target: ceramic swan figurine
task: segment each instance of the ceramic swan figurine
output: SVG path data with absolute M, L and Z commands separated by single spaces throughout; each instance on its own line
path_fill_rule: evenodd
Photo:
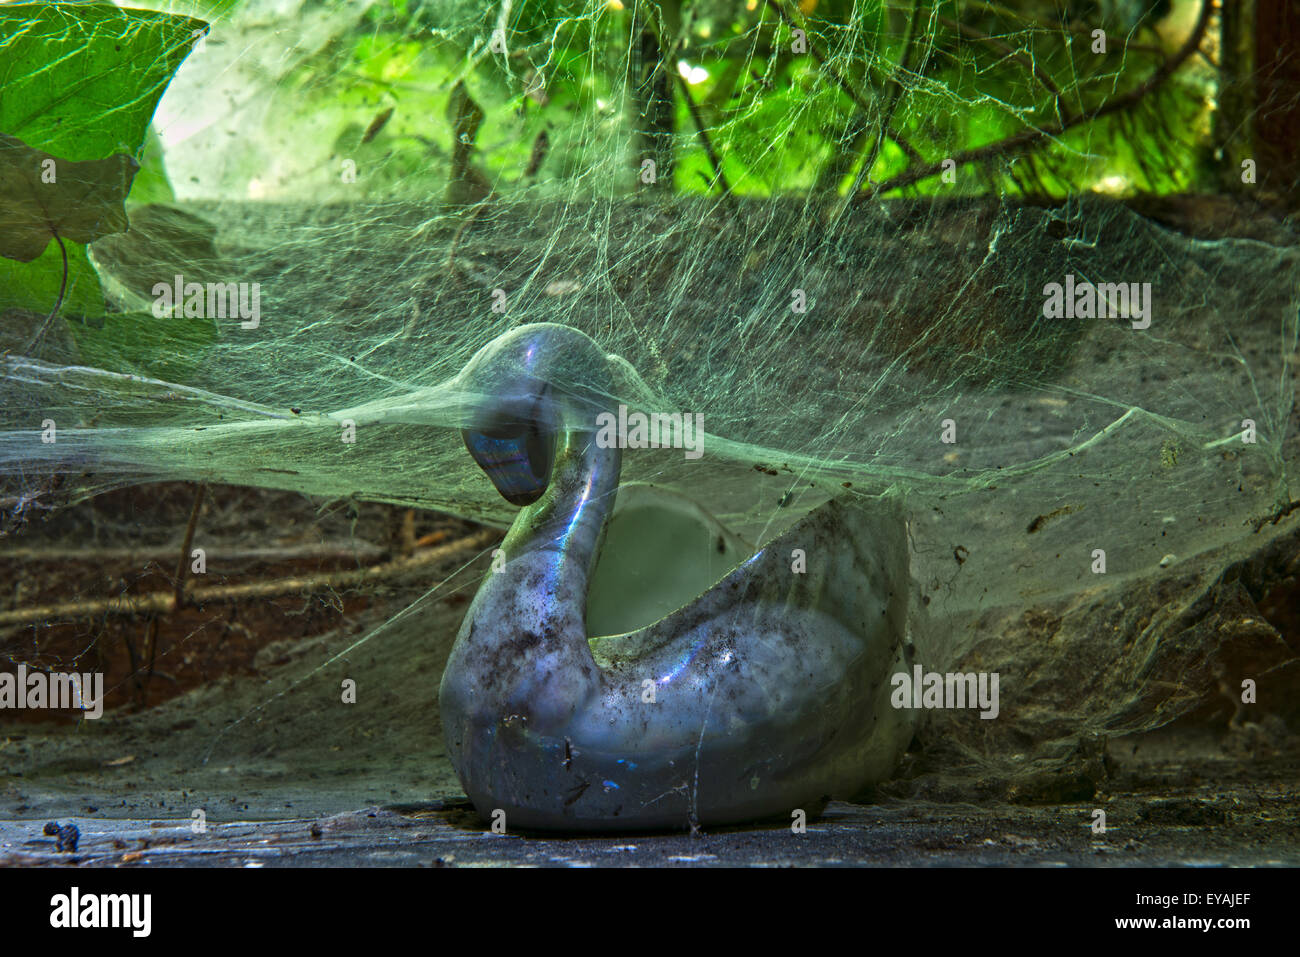
M 616 501 L 639 486 L 619 484 L 622 450 L 596 444 L 596 413 L 610 401 L 616 358 L 604 356 L 590 338 L 563 325 L 539 324 L 516 328 L 478 352 L 461 377 L 481 399 L 464 439 L 471 454 L 507 501 L 523 507 L 503 543 L 504 565 L 487 575 L 463 622 L 441 681 L 440 708 L 448 755 L 478 813 L 486 819 L 503 810 L 508 828 L 583 830 L 682 829 L 820 812 L 828 797 L 848 797 L 890 774 L 911 738 L 915 712 L 892 709 L 888 686 L 893 673 L 910 669 L 909 611 L 910 577 L 905 522 L 893 506 L 869 513 L 833 500 L 754 554 L 736 550 L 738 541 L 692 502 L 659 489 L 648 507 L 678 501 L 677 515 L 696 516 L 700 536 L 681 536 L 681 551 L 736 552 L 735 566 L 700 584 L 702 593 L 651 623 L 623 634 L 588 637 L 588 590 Z M 699 557 L 680 555 L 683 567 Z

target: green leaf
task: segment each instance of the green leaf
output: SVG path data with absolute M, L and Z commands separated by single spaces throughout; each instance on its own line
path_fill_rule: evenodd
M 154 11 L 125 10 L 99 0 L 83 3 L 0 3 L 0 131 L 30 146 L 70 162 L 99 161 L 134 164 L 159 99 L 175 72 L 207 25 L 199 19 Z M 20 264 L 0 258 L 0 307 L 48 314 L 56 299 L 62 275 L 62 256 L 52 245 L 30 263 Z M 83 245 L 64 239 L 68 250 L 69 287 L 64 306 L 68 315 L 94 318 L 104 314 L 103 292 Z M 5 221 L 5 245 L 12 243 L 27 257 L 39 251 L 32 236 L 20 237 L 13 219 Z M 107 230 L 97 227 L 82 240 L 89 241 Z M 13 199 L 8 184 L 0 184 L 6 199 Z M 66 165 L 58 161 L 57 170 L 62 174 Z
M 62 278 L 62 257 L 57 244 L 50 244 L 42 256 L 30 263 L 21 263 L 0 257 L 0 314 L 13 310 L 30 312 L 44 317 L 48 315 L 57 300 Z M 63 315 L 96 318 L 105 314 L 104 296 L 98 275 L 88 258 L 85 246 L 65 240 L 68 258 L 68 283 L 61 309 Z M 28 336 L 36 330 L 32 328 L 27 331 Z
M 130 199 L 133 204 L 168 203 L 175 201 L 175 195 L 166 170 L 162 144 L 152 125 L 150 125 L 142 152 L 139 157 L 140 169 L 132 185 Z
M 119 152 L 137 155 L 161 94 L 207 24 L 194 18 L 153 11 L 121 9 L 109 3 L 24 3 L 0 5 L 0 131 L 16 136 L 32 146 L 74 160 L 101 159 Z
M 129 228 L 124 200 L 139 164 L 124 152 L 102 159 L 73 162 L 33 148 L 14 137 L 0 133 L 0 221 L 6 224 L 0 235 L 0 256 L 26 263 L 41 257 L 55 235 L 83 244 Z

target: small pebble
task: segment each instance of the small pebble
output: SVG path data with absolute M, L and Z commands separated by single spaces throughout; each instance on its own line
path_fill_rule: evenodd
M 52 821 L 44 824 L 43 833 L 47 836 L 56 836 L 56 852 L 67 853 L 72 853 L 76 851 L 80 835 L 79 830 L 75 824 L 68 824 L 61 827 L 57 821 Z

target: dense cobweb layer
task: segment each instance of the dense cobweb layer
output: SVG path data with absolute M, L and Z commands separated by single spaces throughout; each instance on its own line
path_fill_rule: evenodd
M 115 365 L 87 361 L 81 339 L 52 335 L 32 354 L 0 358 L 0 470 L 9 482 L 11 518 L 42 500 L 161 478 L 231 483 L 435 509 L 503 526 L 515 515 L 468 458 L 459 432 L 492 395 L 461 372 L 477 350 L 522 322 L 560 322 L 584 331 L 611 357 L 552 385 L 565 392 L 599 389 L 612 408 L 703 416 L 703 456 L 676 449 L 629 450 L 624 479 L 656 482 L 692 496 L 752 543 L 766 542 L 832 496 L 904 495 L 911 516 L 917 579 L 927 587 L 948 659 L 977 639 L 968 626 L 983 609 L 1072 596 L 1100 586 L 1095 551 L 1105 551 L 1105 583 L 1152 574 L 1217 548 L 1239 555 L 1262 523 L 1289 505 L 1296 454 L 1292 373 L 1300 298 L 1297 247 L 1249 239 L 1187 237 L 1085 187 L 1111 179 L 1117 153 L 1150 149 L 1078 124 L 1101 88 L 1137 88 L 1173 51 L 1151 53 L 1135 23 L 1114 34 L 1122 55 L 1092 64 L 1040 22 L 997 34 L 1013 58 L 975 37 L 944 45 L 936 12 L 881 11 L 852 25 L 804 22 L 790 4 L 758 4 L 738 33 L 697 43 L 681 68 L 730 72 L 735 94 L 678 92 L 673 160 L 646 181 L 646 116 L 634 22 L 610 4 L 576 4 L 572 10 L 445 4 L 401 41 L 445 84 L 449 111 L 428 130 L 403 105 L 402 85 L 328 109 L 292 109 L 372 86 L 345 74 L 332 52 L 372 5 L 345 2 L 284 12 L 248 4 L 221 22 L 177 78 L 156 119 L 179 200 L 216 233 L 206 254 L 148 233 L 96 243 L 91 253 L 120 310 L 148 308 L 153 284 L 173 279 L 257 285 L 257 324 L 230 317 L 179 366 L 117 353 Z M 968 147 L 977 116 L 987 130 L 1054 142 L 1054 160 L 991 156 L 958 164 L 951 190 L 935 175 L 873 193 Z M 1104 316 L 1050 316 L 1050 288 L 1121 283 L 1142 302 Z M 849 162 L 838 170 L 807 133 L 809 112 L 835 100 Z M 537 80 L 583 67 L 592 79 L 539 96 Z M 814 52 L 790 60 L 782 51 L 798 21 L 812 30 Z M 488 186 L 473 202 L 447 193 L 448 180 Z M 1056 203 L 1024 198 L 1029 181 L 1060 191 Z M 1199 28 L 1200 4 L 1183 4 L 1185 33 Z M 489 118 L 466 134 L 471 105 Z M 366 140 L 386 102 L 396 109 Z M 418 167 L 407 146 L 429 141 Z M 869 103 L 858 91 L 887 76 Z M 1162 161 L 1177 167 L 1178 141 Z
M 661 282 L 618 295 L 610 288 L 622 281 L 641 283 L 645 261 L 626 251 L 607 269 L 592 268 L 584 244 L 553 239 L 543 264 L 532 263 L 534 238 L 508 209 L 476 225 L 501 263 L 480 262 L 495 288 L 519 289 L 506 315 L 493 314 L 491 289 L 410 274 L 405 252 L 412 232 L 426 228 L 382 207 L 329 255 L 338 210 L 258 226 L 279 259 L 293 264 L 291 281 L 255 252 L 237 272 L 262 283 L 262 321 L 257 331 L 231 326 L 186 385 L 31 359 L 7 359 L 10 428 L 1 438 L 5 468 L 30 475 L 76 466 L 90 488 L 141 478 L 179 478 L 247 484 L 435 508 L 502 524 L 513 516 L 465 453 L 459 432 L 485 397 L 457 376 L 474 352 L 522 319 L 572 324 L 628 363 L 622 392 L 608 399 L 636 411 L 701 414 L 705 432 L 699 460 L 677 449 L 635 450 L 626 457 L 626 476 L 678 486 L 750 537 L 774 533 L 829 495 L 907 491 L 922 512 L 941 500 L 960 514 L 945 520 L 945 534 L 956 535 L 964 500 L 998 501 L 1009 528 L 967 533 L 970 543 L 995 534 L 1016 542 L 1038 515 L 1067 509 L 1024 548 L 1054 553 L 1071 540 L 1079 581 L 1086 578 L 1083 527 L 1112 552 L 1111 572 L 1150 570 L 1166 553 L 1189 555 L 1285 503 L 1295 310 L 1279 280 L 1295 269 L 1295 254 L 1239 241 L 1195 242 L 1152 226 L 1120 206 L 1087 202 L 1062 210 L 1006 209 L 983 231 L 971 223 L 964 297 L 954 302 L 931 293 L 952 253 L 875 252 L 869 271 L 895 277 L 894 284 L 839 267 L 840 250 L 816 244 L 788 251 L 798 259 L 797 281 L 812 294 L 807 315 L 784 309 L 785 283 L 771 290 L 734 254 L 719 251 L 706 263 L 666 255 Z M 1132 319 L 1045 319 L 1031 311 L 1045 283 L 1068 274 L 1152 282 L 1151 326 L 1135 330 Z M 1074 578 L 1039 560 L 1017 577 L 1044 587 Z M 759 246 L 782 235 L 782 218 L 764 213 L 752 228 Z M 694 234 L 712 225 L 729 232 L 728 214 L 715 210 L 693 219 Z M 649 231 L 626 211 L 621 241 L 638 244 Z M 360 288 L 376 296 L 345 320 L 338 310 Z M 662 289 L 694 288 L 665 318 Z M 614 299 L 645 319 L 634 324 L 607 317 Z M 57 442 L 42 441 L 44 419 L 57 425 Z M 1088 241 L 1054 238 L 1056 223 Z M 872 226 L 863 225 L 854 242 L 868 246 Z M 414 312 L 437 318 L 412 329 Z M 997 350 L 962 337 L 997 339 Z M 587 213 L 561 206 L 556 218 Z

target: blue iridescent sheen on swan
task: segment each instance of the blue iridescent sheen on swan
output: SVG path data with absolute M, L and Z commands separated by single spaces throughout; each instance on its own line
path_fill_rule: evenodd
M 896 506 L 829 502 L 715 580 L 701 582 L 701 594 L 652 623 L 623 634 L 588 637 L 588 591 L 617 495 L 630 500 L 637 486 L 619 486 L 622 450 L 597 445 L 595 418 L 609 403 L 616 363 L 583 334 L 562 325 L 540 324 L 517 328 L 481 350 L 462 374 L 468 391 L 481 397 L 465 435 L 467 448 L 507 499 L 524 506 L 503 543 L 504 566 L 488 573 L 463 622 L 442 679 L 439 704 L 449 757 L 477 811 L 486 819 L 503 810 L 507 827 L 576 830 L 682 829 L 817 812 L 829 797 L 848 797 L 891 773 L 912 735 L 914 712 L 893 710 L 889 702 L 889 676 L 910 667 L 910 581 L 906 526 Z M 678 516 L 698 514 L 701 548 L 725 551 L 737 541 L 688 500 L 655 490 Z

